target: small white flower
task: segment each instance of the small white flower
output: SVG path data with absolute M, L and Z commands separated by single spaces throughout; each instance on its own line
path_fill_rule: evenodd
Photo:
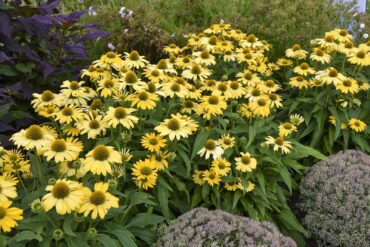
M 175 34 L 173 32 L 170 37 L 173 38 L 175 37 Z
M 369 37 L 368 33 L 364 33 L 366 34 L 363 34 L 363 38 L 366 39 Z
M 220 22 L 222 25 L 224 23 L 224 19 L 221 19 Z
M 361 29 L 364 29 L 365 28 L 365 24 L 363 23 L 361 23 L 360 26 Z
M 124 32 L 124 34 L 128 33 L 129 29 L 127 28 L 125 28 L 123 32 Z
M 107 43 L 109 44 L 107 45 L 110 50 L 115 50 L 115 46 L 111 43 Z
M 131 17 L 133 15 L 133 11 L 131 10 L 129 10 L 127 14 L 128 17 Z
M 95 12 L 95 7 L 91 6 L 88 8 L 88 12 L 90 16 L 96 16 L 97 14 L 96 10 Z

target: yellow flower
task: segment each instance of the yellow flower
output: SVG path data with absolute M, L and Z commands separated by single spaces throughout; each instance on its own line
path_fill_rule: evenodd
M 207 49 L 202 50 L 204 51 L 195 52 L 193 53 L 194 59 L 194 61 L 200 65 L 205 66 L 215 65 L 216 63 L 215 55 L 214 57 L 212 54 L 211 55 Z
M 358 49 L 357 49 L 353 51 L 355 52 L 349 54 L 348 57 L 348 61 L 353 64 L 361 66 L 370 66 L 370 56 L 369 51 L 362 50 Z
M 60 111 L 56 113 L 56 120 L 57 120 L 62 124 L 69 124 L 75 121 L 77 122 L 82 119 L 83 115 L 82 116 L 82 112 L 80 109 L 73 105 L 69 105 L 71 106 L 66 106 Z
M 151 110 L 149 109 L 154 109 L 156 105 L 156 103 L 159 99 L 157 95 L 146 91 L 140 91 L 133 94 L 128 95 L 126 99 L 132 103 L 132 106 L 135 106 L 140 109 L 147 110 L 145 109 Z
M 148 155 L 148 159 L 153 163 L 158 171 L 164 170 L 168 168 L 168 162 L 167 160 L 172 154 L 167 151 L 161 152 L 163 151 L 158 151 L 153 154 Z
M 110 208 L 119 208 L 119 199 L 108 192 L 108 183 L 98 182 L 100 183 L 95 183 L 94 188 L 94 193 L 89 188 L 85 187 L 82 190 L 84 194 L 81 204 L 80 208 L 78 210 L 79 213 L 83 213 L 86 218 L 91 212 L 91 219 L 95 219 L 98 217 L 103 219 L 108 212 Z
M 26 129 L 24 129 L 12 135 L 11 139 L 18 147 L 22 146 L 27 150 L 33 149 L 34 148 L 39 149 L 49 144 L 50 142 L 51 141 L 55 139 L 55 137 L 51 131 L 45 126 L 32 125 Z
M 112 127 L 115 128 L 120 124 L 124 126 L 125 128 L 129 129 L 134 128 L 134 125 L 140 120 L 135 116 L 130 113 L 133 113 L 137 109 L 120 107 L 113 108 L 115 107 L 109 107 L 109 108 L 104 119 L 107 123 L 107 125 Z
M 119 83 L 117 79 L 110 79 L 106 78 L 99 81 L 98 82 L 98 86 L 97 90 L 99 91 L 101 96 L 105 98 L 111 96 L 115 94 L 119 91 Z
M 250 109 L 253 113 L 255 115 L 261 117 L 265 117 L 269 116 L 270 112 L 270 106 L 271 102 L 269 98 L 266 96 L 261 96 L 256 99 L 256 100 L 249 103 Z
M 156 134 L 152 132 L 153 133 L 148 133 L 144 135 L 141 139 L 141 142 L 142 146 L 152 152 L 157 152 L 161 149 L 165 147 L 167 141 L 160 136 L 161 135 L 156 135 Z
M 268 95 L 269 98 L 271 102 L 270 105 L 272 107 L 280 108 L 284 105 L 280 102 L 282 102 L 282 97 L 275 93 L 272 93 Z
M 284 123 L 280 125 L 279 126 L 279 135 L 284 137 L 287 136 L 292 133 L 297 131 L 297 127 L 291 123 L 287 122 Z
M 257 165 L 257 161 L 256 159 L 251 157 L 250 153 L 246 152 L 246 153 L 241 152 L 240 154 L 241 156 L 235 158 L 236 164 L 236 170 L 243 172 L 250 172 L 255 169 Z
M 304 117 L 298 114 L 294 114 L 289 116 L 290 120 L 290 122 L 296 126 L 298 126 L 304 122 Z
M 107 174 L 111 174 L 112 172 L 111 164 L 116 163 L 122 163 L 122 159 L 121 154 L 112 147 L 110 146 L 99 145 L 94 148 L 94 149 L 87 153 L 86 158 L 84 162 L 83 168 L 87 171 L 89 171 L 94 174 L 106 176 Z
M 108 127 L 107 123 L 106 122 L 103 118 L 103 116 L 95 114 L 91 111 L 86 114 L 83 115 L 83 120 L 77 122 L 77 127 L 79 130 L 81 134 L 87 134 L 88 139 L 94 139 L 101 135 L 104 136 Z
M 276 138 L 271 137 L 273 136 L 267 136 L 266 139 L 265 144 L 272 145 L 273 145 L 273 149 L 274 151 L 278 151 L 280 149 L 283 154 L 286 154 L 291 152 L 292 147 L 292 143 L 289 141 L 285 141 L 283 137 L 280 136 Z
M 276 62 L 278 66 L 283 67 L 288 67 L 292 65 L 293 65 L 293 61 L 290 60 L 285 58 L 279 58 L 277 62 Z
M 0 228 L 2 232 L 10 232 L 12 228 L 13 228 L 18 225 L 16 221 L 22 220 L 23 218 L 22 213 L 23 215 L 23 210 L 20 209 L 15 207 L 10 207 L 12 203 L 13 202 L 6 200 L 8 201 L 4 201 L 0 202 Z
M 211 75 L 211 71 L 209 69 L 202 67 L 201 66 L 197 64 L 193 64 L 191 68 L 186 69 L 182 72 L 182 76 L 186 79 L 189 79 L 195 81 L 202 81 L 206 79 Z
M 74 181 L 63 179 L 58 179 L 54 185 L 48 185 L 45 190 L 50 192 L 42 197 L 42 201 L 43 209 L 47 212 L 55 207 L 58 214 L 63 215 L 67 213 L 69 214 L 73 211 L 78 210 L 81 203 L 83 197 L 82 186 L 80 183 Z
M 360 133 L 358 132 L 363 132 L 366 128 L 367 127 L 366 123 L 360 120 L 355 118 L 351 118 L 348 123 L 351 129 L 354 130 L 354 131 Z
M 253 190 L 255 186 L 252 182 L 248 181 L 248 185 L 247 188 L 244 189 L 248 192 L 249 192 Z
M 253 73 L 249 70 L 245 70 L 244 72 L 240 72 L 236 74 L 237 79 L 238 77 L 237 81 L 241 82 L 243 85 L 254 86 L 262 80 L 258 77 L 258 75 Z
M 244 87 L 242 87 L 241 83 L 240 83 L 237 81 L 228 81 L 228 89 L 224 94 L 227 99 L 236 99 L 240 98 L 245 95 L 246 91 Z
M 76 159 L 78 160 L 70 161 L 65 161 L 58 164 L 59 172 L 61 174 L 65 176 L 70 177 L 76 176 L 78 178 L 84 177 L 82 176 L 86 174 L 86 173 L 82 166 L 83 162 L 83 159 Z
M 286 56 L 290 58 L 305 59 L 307 55 L 308 52 L 302 49 L 299 44 L 294 44 L 293 47 L 286 50 Z
M 146 190 L 155 186 L 157 177 L 157 173 L 155 164 L 150 160 L 148 159 L 143 160 L 145 161 L 141 160 L 137 161 L 134 165 L 132 169 L 133 180 L 134 180 L 136 185 L 140 188 L 142 188 Z
M 244 189 L 240 181 L 240 179 L 237 179 L 237 180 L 226 182 L 224 186 L 226 190 L 231 191 L 242 190 Z
M 46 156 L 48 161 L 49 161 L 54 158 L 55 162 L 71 161 L 74 160 L 78 158 L 79 154 L 83 149 L 83 145 L 82 142 L 77 139 L 69 138 L 65 139 L 56 139 L 51 142 L 48 146 L 46 146 L 42 149 L 43 153 L 43 156 Z
M 229 172 L 231 169 L 231 163 L 229 162 L 224 158 L 219 158 L 212 161 L 212 168 L 216 170 L 217 173 L 221 176 L 226 176 Z
M 226 150 L 226 149 L 234 147 L 235 143 L 235 137 L 232 137 L 228 134 L 224 134 L 221 136 L 221 140 L 219 140 L 219 142 L 222 148 Z
M 332 84 L 336 85 L 341 82 L 345 79 L 344 75 L 338 72 L 335 68 L 331 67 L 328 68 L 322 71 L 318 71 L 315 78 L 318 80 L 320 80 L 329 85 Z
M 32 100 L 31 103 L 35 109 L 44 108 L 42 107 L 51 106 L 61 106 L 62 104 L 62 100 L 59 96 L 58 94 L 54 94 L 54 93 L 48 90 L 45 90 L 42 94 L 34 93 L 33 96 L 35 99 Z
M 294 77 L 290 78 L 289 85 L 293 87 L 298 87 L 300 89 L 304 88 L 308 88 L 309 84 L 307 80 L 304 77 L 300 76 L 296 76 L 298 77 Z
M 3 160 L 4 170 L 5 172 L 14 173 L 19 172 L 24 173 L 30 172 L 30 165 L 29 161 L 25 159 L 24 155 L 22 154 L 20 150 L 9 150 L 5 152 L 5 154 L 1 157 Z
M 219 184 L 221 180 L 221 177 L 219 173 L 214 169 L 209 169 L 211 170 L 207 170 L 203 171 L 203 178 L 205 182 L 206 182 L 212 187 Z
M 342 81 L 336 85 L 336 89 L 340 91 L 345 94 L 351 93 L 352 94 L 358 93 L 360 89 L 360 88 L 358 84 L 354 79 L 346 77 L 343 81 Z
M 315 69 L 314 69 L 311 67 L 306 63 L 301 63 L 301 64 L 293 69 L 293 72 L 303 76 L 305 76 L 316 73 Z
M 59 107 L 58 107 L 54 105 L 48 105 L 50 106 L 46 106 L 38 108 L 34 111 L 36 112 L 41 116 L 48 118 L 50 118 L 54 117 L 56 113 L 60 111 Z
M 120 56 L 120 55 L 112 51 L 110 51 L 100 57 L 100 61 L 95 64 L 100 64 L 99 62 L 104 63 L 102 64 L 107 64 L 111 65 L 115 68 L 118 69 L 122 67 L 123 65 L 123 61 Z
M 320 48 L 314 48 L 314 52 L 310 55 L 310 59 L 314 61 L 321 62 L 319 63 L 325 64 L 329 63 L 331 60 L 331 56 L 327 53 L 326 53 L 324 49 L 319 47 Z
M 61 87 L 60 93 L 66 97 L 84 97 L 85 95 L 85 89 L 82 85 L 84 84 L 84 81 L 76 82 L 78 81 L 71 81 L 65 80 L 67 81 L 64 81 L 60 87 Z
M 191 114 L 194 110 L 195 112 L 195 108 L 199 105 L 198 104 L 191 100 L 184 100 L 182 104 L 182 106 L 180 112 L 182 113 L 186 113 Z
M 222 115 L 224 110 L 227 108 L 227 104 L 225 100 L 225 97 L 215 94 L 208 96 L 203 96 L 202 101 L 196 111 L 197 111 L 198 115 L 202 114 L 205 119 L 209 119 L 214 116 L 218 115 Z
M 205 159 L 209 159 L 212 154 L 213 158 L 213 159 L 217 159 L 222 156 L 222 155 L 224 152 L 223 148 L 214 140 L 212 139 L 208 139 L 205 143 L 202 149 L 201 148 L 197 154 L 201 156 L 201 157 L 205 156 Z
M 16 184 L 17 186 L 18 181 L 17 179 L 8 173 L 4 172 L 0 177 L 0 189 L 1 187 L 0 194 L 0 202 L 3 202 L 9 200 L 7 199 L 12 199 L 17 197 Z
M 188 124 L 187 121 L 177 116 L 172 114 L 172 118 L 168 119 L 166 119 L 157 126 L 156 125 L 155 130 L 162 136 L 168 136 L 168 138 L 172 141 L 175 139 L 179 140 L 182 138 L 186 138 L 190 135 L 192 134 L 192 130 L 190 129 Z
M 178 78 L 171 82 L 164 83 L 161 89 L 161 91 L 165 97 L 169 97 L 172 98 L 176 96 L 180 98 L 185 98 L 187 94 L 188 91 L 186 87 L 186 83 L 185 80 L 180 77 Z
M 336 40 L 342 43 L 346 42 L 351 41 L 353 40 L 353 36 L 345 29 L 334 29 L 334 30 L 329 32 L 330 35 Z
M 164 51 L 169 54 L 172 54 L 177 55 L 182 52 L 182 49 L 175 44 L 171 44 L 169 45 L 164 47 L 163 50 Z
M 124 66 L 127 68 L 131 69 L 133 68 L 137 69 L 144 68 L 149 62 L 143 57 L 145 56 L 140 56 L 140 54 L 135 50 L 130 53 L 126 53 L 125 51 L 125 59 L 123 62 Z
M 206 182 L 205 181 L 203 178 L 203 171 L 197 170 L 195 170 L 193 176 L 193 180 L 195 184 L 202 185 Z

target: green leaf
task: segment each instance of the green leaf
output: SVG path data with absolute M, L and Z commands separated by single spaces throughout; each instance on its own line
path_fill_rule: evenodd
M 4 64 L 0 64 L 0 75 L 3 75 L 8 77 L 12 77 L 18 75 L 18 72 L 15 70 L 14 70 L 12 66 L 6 65 Z
M 163 215 L 168 219 L 172 218 L 171 215 L 170 210 L 168 204 L 168 196 L 169 198 L 168 190 L 160 184 L 158 184 L 157 187 L 157 195 L 160 206 L 162 210 Z
M 63 226 L 63 230 L 67 235 L 74 236 L 78 236 L 73 232 L 72 227 L 73 222 L 74 224 L 74 219 L 72 218 L 75 218 L 71 215 L 68 215 L 64 221 Z
M 199 203 L 202 199 L 202 187 L 198 186 L 197 186 L 193 193 L 191 201 L 191 207 L 193 208 L 199 204 Z
M 262 190 L 264 194 L 266 194 L 265 187 L 265 179 L 263 174 L 262 173 L 258 173 L 257 176 L 258 181 Z
M 190 175 L 191 167 L 191 162 L 187 154 L 182 150 L 178 150 L 177 152 L 185 163 L 186 167 L 186 176 L 189 176 Z
M 279 172 L 281 176 L 283 179 L 283 180 L 288 187 L 290 192 L 292 192 L 292 179 L 290 174 L 287 168 L 283 166 L 279 168 Z
M 192 159 L 196 156 L 198 152 L 203 146 L 207 140 L 208 138 L 208 132 L 203 129 L 205 128 L 201 128 L 196 138 L 194 143 L 192 152 L 191 156 L 191 160 Z
M 140 214 L 136 214 L 134 218 L 133 217 L 129 223 L 128 223 L 126 227 L 128 228 L 133 227 L 141 227 L 143 228 L 149 225 L 155 225 L 161 223 L 165 220 L 165 218 L 161 216 L 152 214 L 150 213 L 138 213 Z
M 278 215 L 278 217 L 285 226 L 289 229 L 294 230 L 300 232 L 306 236 L 308 236 L 308 233 L 299 222 L 295 216 L 291 211 L 287 209 L 282 209 Z
M 20 242 L 26 240 L 28 241 L 33 240 L 38 240 L 40 242 L 43 240 L 42 236 L 38 235 L 34 232 L 29 230 L 25 230 L 20 232 L 12 238 L 17 242 Z
M 210 192 L 210 188 L 211 188 L 209 184 L 204 184 L 202 187 L 202 197 L 204 201 L 208 201 L 207 198 Z
M 248 142 L 246 146 L 247 149 L 250 145 L 251 145 L 254 140 L 257 133 L 257 129 L 255 128 L 259 128 L 255 125 L 257 124 L 255 124 L 252 126 L 253 125 L 249 126 L 248 133 Z
M 321 160 L 328 160 L 328 158 L 324 155 L 318 151 L 311 147 L 302 145 L 302 144 L 295 142 L 294 143 L 294 149 L 297 153 L 302 154 L 303 157 L 313 156 L 314 157 Z
M 351 137 L 353 142 L 359 146 L 361 147 L 362 151 L 366 152 L 370 152 L 370 147 L 367 141 L 362 138 L 359 134 L 352 134 Z
M 19 71 L 23 73 L 29 73 L 31 72 L 34 67 L 35 69 L 35 64 L 31 63 L 19 63 L 17 64 L 16 64 L 15 68 Z
M 233 202 L 232 209 L 234 209 L 238 203 L 240 199 L 243 195 L 242 191 L 238 190 L 234 193 Z
M 102 246 L 109 247 L 120 247 L 116 240 L 115 240 L 109 236 L 105 234 L 99 234 L 98 233 L 97 238 L 102 245 Z

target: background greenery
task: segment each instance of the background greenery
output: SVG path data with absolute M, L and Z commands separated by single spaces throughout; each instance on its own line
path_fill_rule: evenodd
M 357 12 L 353 10 L 354 3 L 345 6 L 342 1 L 324 0 L 261 0 L 257 1 L 251 0 L 173 0 L 169 1 L 163 0 L 86 0 L 82 2 L 75 0 L 63 0 L 62 4 L 65 11 L 94 7 L 97 14 L 93 16 L 86 15 L 83 19 L 84 22 L 91 22 L 100 24 L 103 30 L 109 31 L 113 34 L 105 40 L 96 41 L 90 48 L 91 59 L 97 59 L 107 48 L 107 42 L 111 42 L 119 52 L 135 49 L 146 55 L 153 61 L 162 56 L 160 52 L 162 46 L 172 42 L 179 44 L 184 44 L 185 39 L 183 35 L 190 32 L 199 32 L 214 23 L 218 23 L 222 19 L 247 33 L 255 33 L 259 38 L 268 40 L 274 47 L 271 57 L 277 57 L 283 55 L 285 49 L 295 43 L 301 43 L 304 48 L 308 48 L 311 39 L 321 36 L 325 32 L 337 28 L 346 28 L 351 27 L 360 37 L 365 33 L 370 33 L 370 18 L 368 13 L 353 15 Z M 120 18 L 119 11 L 123 6 L 133 11 L 132 18 Z M 365 28 L 359 31 L 359 27 L 361 23 L 365 23 Z

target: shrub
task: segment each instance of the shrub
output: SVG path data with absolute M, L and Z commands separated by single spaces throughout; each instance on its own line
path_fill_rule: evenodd
M 152 226 L 165 218 L 170 219 L 199 206 L 220 209 L 240 215 L 248 215 L 254 219 L 274 222 L 284 234 L 290 234 L 301 244 L 306 231 L 297 220 L 287 204 L 293 190 L 299 187 L 292 176 L 303 172 L 302 158 L 310 156 L 326 159 L 321 153 L 296 141 L 292 134 L 299 129 L 304 119 L 297 114 L 289 116 L 282 113 L 281 85 L 270 76 L 277 67 L 270 63 L 266 55 L 270 45 L 253 35 L 247 35 L 227 24 L 215 24 L 198 35 L 189 35 L 186 47 L 170 45 L 163 48 L 168 57 L 152 64 L 136 51 L 120 55 L 112 51 L 103 55 L 88 68 L 81 71 L 82 81 L 67 80 L 63 82 L 58 92 L 45 91 L 35 95 L 31 103 L 37 113 L 47 118 L 39 125 L 32 125 L 15 133 L 12 138 L 19 151 L 5 150 L 2 154 L 4 171 L 2 179 L 12 181 L 12 193 L 4 198 L 13 201 L 15 206 L 25 210 L 23 214 L 24 219 L 8 238 L 11 244 L 18 241 L 24 244 L 29 240 L 22 236 L 31 234 L 34 241 L 49 243 L 56 240 L 62 245 L 77 241 L 88 244 L 118 242 L 128 247 L 135 239 L 138 244 L 151 244 L 153 240 Z M 89 229 L 92 225 L 97 232 L 93 238 L 88 238 Z M 104 210 L 89 212 L 101 204 Z M 32 201 L 34 206 L 32 211 L 26 210 Z M 60 198 L 60 204 L 54 205 L 54 198 Z M 73 204 L 61 203 L 70 199 L 74 200 Z M 35 220 L 38 227 L 34 230 Z
M 214 246 L 272 246 L 276 247 L 280 246 L 291 247 L 297 246 L 291 238 L 283 236 L 273 224 L 269 222 L 258 222 L 252 219 L 233 215 L 221 210 L 210 211 L 204 208 L 195 208 L 170 222 L 160 230 L 159 238 L 153 247 L 182 247 L 186 246 L 191 247 Z
M 287 99 L 285 106 L 289 113 L 298 110 L 304 116 L 306 128 L 302 128 L 296 133 L 297 137 L 301 142 L 316 148 L 324 153 L 329 154 L 350 148 L 355 148 L 370 153 L 370 146 L 368 142 L 370 131 L 368 127 L 370 111 L 370 99 L 368 78 L 370 71 L 369 41 L 362 43 L 354 41 L 353 34 L 345 29 L 336 29 L 325 33 L 322 38 L 316 38 L 311 41 L 312 47 L 310 51 L 306 51 L 298 43 L 286 50 L 286 56 L 276 62 L 281 68 L 275 71 L 274 77 L 286 85 L 284 95 Z
M 309 169 L 301 183 L 301 198 L 302 202 L 301 206 L 306 214 L 303 222 L 312 234 L 314 238 L 323 244 L 330 244 L 330 246 L 370 246 L 369 232 L 370 222 L 369 204 L 370 182 L 370 156 L 358 151 L 352 150 L 338 152 L 339 153 L 330 157 L 328 161 L 323 161 L 319 162 Z
M 78 24 L 79 19 L 87 11 L 76 11 L 69 14 L 62 14 L 57 11 L 58 0 L 38 1 L 38 5 L 33 5 L 28 0 L 25 4 L 20 1 L 1 1 L 0 6 L 0 44 L 1 48 L 0 57 L 0 78 L 1 82 L 0 89 L 0 104 L 3 106 L 0 111 L 0 141 L 8 145 L 8 134 L 30 124 L 34 119 L 35 115 L 31 114 L 29 102 L 33 93 L 46 89 L 55 89 L 61 80 L 72 77 L 85 65 L 84 61 L 87 60 L 85 49 L 85 44 L 89 41 L 106 35 L 106 33 L 96 29 L 95 25 L 88 24 L 82 25 Z

